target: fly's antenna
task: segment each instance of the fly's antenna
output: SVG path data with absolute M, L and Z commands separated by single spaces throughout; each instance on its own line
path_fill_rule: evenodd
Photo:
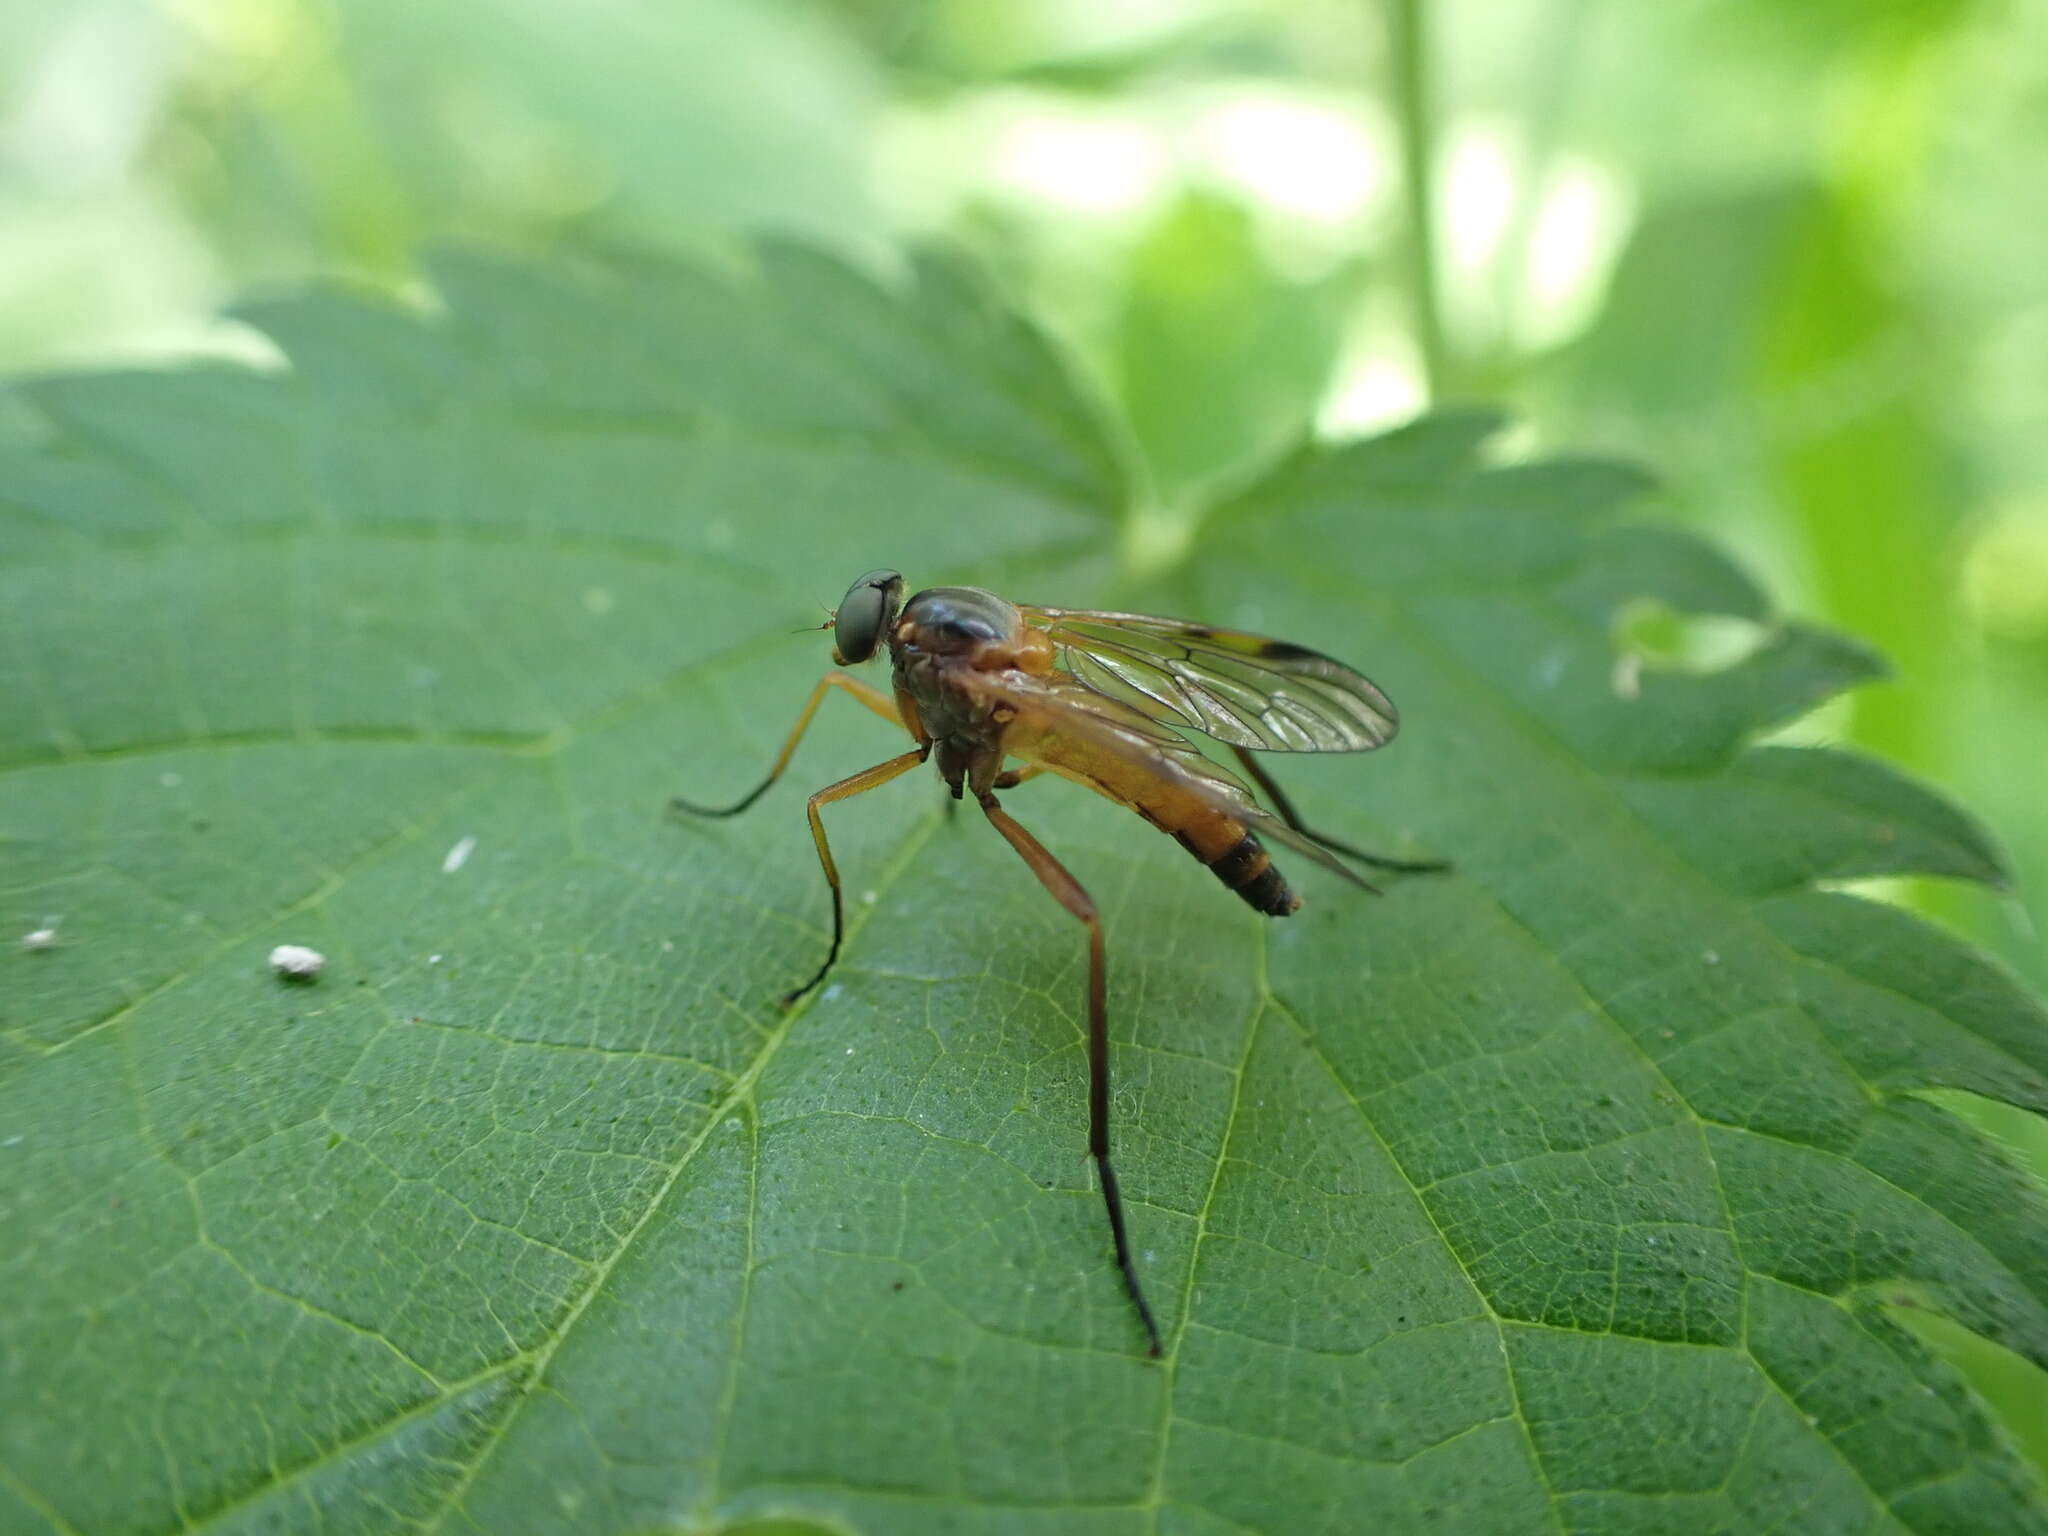
M 814 625 L 806 625 L 790 633 L 794 634 L 803 634 L 832 628 L 837 618 L 836 610 L 821 600 L 818 605 L 825 615 L 822 621 Z

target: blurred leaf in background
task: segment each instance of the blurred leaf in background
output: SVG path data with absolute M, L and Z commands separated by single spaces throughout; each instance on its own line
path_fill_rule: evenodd
M 1132 254 L 1124 308 L 1111 340 L 1116 389 L 1162 496 L 1171 501 L 1190 486 L 1273 453 L 1299 439 L 1314 415 L 1323 382 L 1336 359 L 1358 273 L 1344 266 L 1317 281 L 1289 282 L 1262 256 L 1250 215 L 1242 206 L 1209 193 L 1189 193 L 1164 212 Z
M 188 58 L 179 27 L 147 7 L 91 3 L 11 5 L 0 9 L 0 230 L 0 364 L 9 370 L 58 358 L 182 349 L 205 332 L 216 304 L 224 297 L 218 258 L 174 183 L 145 165 L 153 143 L 164 133 Z

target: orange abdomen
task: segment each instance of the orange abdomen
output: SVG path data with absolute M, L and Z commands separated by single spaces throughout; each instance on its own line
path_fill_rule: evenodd
M 1091 750 L 1085 742 L 1074 742 L 1050 733 L 1035 737 L 1022 754 L 1132 810 L 1168 834 L 1254 909 L 1273 916 L 1289 915 L 1302 904 L 1247 824 L 1181 788 L 1172 778 L 1116 756 Z

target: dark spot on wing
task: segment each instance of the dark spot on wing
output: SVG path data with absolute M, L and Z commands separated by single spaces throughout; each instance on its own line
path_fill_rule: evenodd
M 1277 640 L 1267 640 L 1260 646 L 1258 654 L 1267 658 L 1279 660 L 1291 660 L 1313 658 L 1320 658 L 1321 654 L 1310 649 L 1289 642 Z

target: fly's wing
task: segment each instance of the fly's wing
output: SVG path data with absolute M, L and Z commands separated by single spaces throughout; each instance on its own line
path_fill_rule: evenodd
M 1225 743 L 1258 750 L 1300 752 L 1368 750 L 1386 744 L 1396 733 L 1399 717 L 1391 701 L 1367 678 L 1329 657 L 1293 644 L 1243 632 L 1130 613 L 1019 606 L 1025 621 L 1042 630 L 1060 647 L 1069 670 L 1092 688 L 1169 725 L 1201 732 Z
M 1261 837 L 1295 850 L 1362 889 L 1376 889 L 1326 851 L 1258 804 L 1249 788 L 1153 716 L 1097 690 L 1072 674 L 1033 675 L 1019 671 L 983 672 L 960 669 L 948 681 L 991 706 L 1006 706 L 1018 716 L 1010 752 L 1074 777 L 1070 767 L 1053 753 L 1033 752 L 1030 742 L 1050 737 L 1076 745 L 1128 772 L 1168 781 L 1178 789 L 1241 822 Z M 1098 780 L 1092 785 L 1118 800 L 1125 798 Z

